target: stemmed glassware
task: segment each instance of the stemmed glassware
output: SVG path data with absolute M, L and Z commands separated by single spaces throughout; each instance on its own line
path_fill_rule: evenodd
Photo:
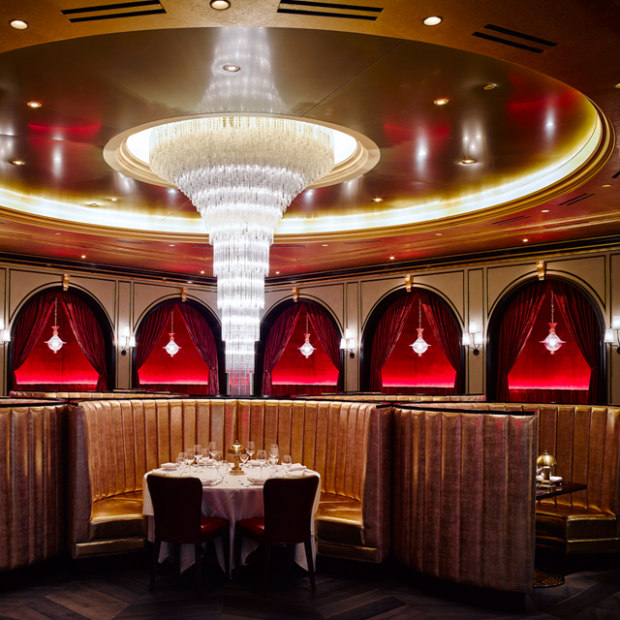
M 255 453 L 255 442 L 253 441 L 248 441 L 246 447 L 246 451 L 249 456 L 249 459 L 251 459 L 253 454 Z
M 217 445 L 215 441 L 210 441 L 208 446 L 209 448 L 209 453 L 211 458 L 213 459 L 215 458 L 214 455 L 217 450 Z
M 270 464 L 274 467 L 278 464 L 279 452 L 278 445 L 276 444 L 271 444 L 269 448 L 269 460 Z
M 245 465 L 248 461 L 250 456 L 247 451 L 248 450 L 245 450 L 240 453 L 239 457 L 242 465 Z
M 178 467 L 181 471 L 185 468 L 186 460 L 186 452 L 184 451 L 180 451 L 177 456 L 176 461 Z
M 283 455 L 281 459 L 281 463 L 284 470 L 285 477 L 289 475 L 289 471 L 292 464 L 292 459 L 291 455 Z
M 264 475 L 264 467 L 267 461 L 267 454 L 265 450 L 261 449 L 256 452 L 256 460 L 259 465 L 260 465 L 261 471 L 261 477 L 265 476 Z

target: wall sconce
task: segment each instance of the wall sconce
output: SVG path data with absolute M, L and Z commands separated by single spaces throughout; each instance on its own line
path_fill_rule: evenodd
M 344 351 L 348 354 L 350 358 L 354 358 L 355 354 L 355 350 L 356 342 L 354 337 L 349 329 L 345 329 L 344 337 L 340 340 L 340 349 Z
M 136 344 L 135 337 L 131 335 L 129 327 L 124 327 L 122 331 L 119 343 L 122 349 L 121 351 L 121 355 L 125 356 L 128 350 L 135 348 Z
M 299 296 L 299 288 L 297 287 L 293 287 L 292 290 L 292 297 L 294 302 L 298 302 Z
M 11 336 L 10 329 L 5 329 L 3 323 L 0 323 L 0 333 L 1 337 L 0 340 L 0 344 L 6 344 L 10 342 L 11 340 Z
M 469 323 L 469 328 L 468 332 L 464 332 L 462 342 L 463 346 L 469 349 L 471 348 L 474 355 L 479 355 L 481 347 L 483 343 L 482 332 L 478 328 L 477 323 L 473 321 Z
M 612 345 L 616 347 L 616 352 L 620 355 L 620 317 L 614 316 L 612 320 L 611 328 L 605 330 L 604 338 L 604 342 Z
M 64 273 L 62 277 L 62 288 L 65 292 L 68 290 L 70 281 L 70 275 L 66 273 Z
M 182 285 L 180 294 L 181 298 L 181 301 L 184 302 L 186 301 L 188 291 L 187 286 L 183 286 Z
M 536 265 L 537 271 L 538 280 L 542 281 L 543 280 L 545 279 L 546 271 L 546 266 L 545 261 L 541 260 L 539 260 Z

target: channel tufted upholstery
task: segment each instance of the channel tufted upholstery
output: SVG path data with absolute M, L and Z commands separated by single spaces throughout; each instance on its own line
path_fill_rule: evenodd
M 534 566 L 534 526 L 535 490 L 534 486 L 537 418 L 534 414 L 495 414 L 429 409 L 394 408 L 394 464 L 393 549 L 396 559 L 419 572 L 459 583 L 507 591 L 528 592 L 533 588 Z
M 1 399 L 0 404 L 0 571 L 26 566 L 51 558 L 60 552 L 64 544 L 64 484 L 65 480 L 64 463 L 64 433 L 67 411 L 67 404 L 43 404 L 13 399 Z
M 374 561 L 383 561 L 389 551 L 391 409 L 370 403 L 223 399 L 173 399 L 159 400 L 134 399 L 126 400 L 84 401 L 73 407 L 70 422 L 70 545 L 74 557 L 139 548 L 144 544 L 144 526 L 141 495 L 144 474 L 164 462 L 173 460 L 184 447 L 216 441 L 219 449 L 226 449 L 237 438 L 243 445 L 250 437 L 260 448 L 278 442 L 282 454 L 290 453 L 294 460 L 318 471 L 322 477 L 323 500 L 316 519 L 319 552 Z

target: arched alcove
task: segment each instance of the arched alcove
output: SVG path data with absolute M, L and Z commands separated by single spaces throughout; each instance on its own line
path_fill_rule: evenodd
M 136 345 L 133 362 L 134 373 L 133 382 L 134 386 L 150 390 L 163 390 L 193 394 L 220 394 L 220 386 L 225 386 L 225 379 L 223 359 L 223 347 L 219 323 L 209 310 L 193 300 L 170 299 L 155 305 L 143 318 L 136 330 Z M 165 348 L 171 339 L 170 335 L 180 349 L 172 356 Z
M 531 280 L 514 289 L 498 302 L 488 323 L 487 390 L 489 399 L 520 402 L 598 403 L 606 400 L 606 368 L 603 342 L 604 328 L 603 318 L 597 304 L 582 289 L 566 280 L 551 278 L 544 281 Z M 558 337 L 564 342 L 552 354 L 543 342 L 549 333 L 552 322 Z
M 327 309 L 317 302 L 301 298 L 298 302 L 288 300 L 277 305 L 265 317 L 261 326 L 261 336 L 257 351 L 257 360 L 254 390 L 256 394 L 275 395 L 306 394 L 338 391 L 342 390 L 342 355 L 339 348 L 341 334 L 337 324 Z M 310 333 L 309 340 L 315 350 L 306 358 L 299 349 L 305 343 L 305 333 Z
M 14 390 L 85 391 L 104 391 L 113 388 L 114 373 L 112 328 L 103 309 L 90 295 L 74 287 L 64 291 L 58 286 L 39 292 L 26 301 L 17 314 L 12 326 L 9 353 L 9 387 Z M 53 327 L 63 344 L 57 352 L 52 351 L 47 343 L 53 335 Z
M 462 332 L 458 319 L 448 305 L 438 294 L 415 287 L 409 294 L 403 288 L 385 297 L 374 309 L 366 323 L 362 337 L 362 366 L 361 389 L 389 393 L 408 393 L 439 394 L 462 393 L 464 383 L 464 368 L 461 342 Z M 422 329 L 421 336 L 430 347 L 419 356 L 411 347 L 418 337 L 418 329 Z

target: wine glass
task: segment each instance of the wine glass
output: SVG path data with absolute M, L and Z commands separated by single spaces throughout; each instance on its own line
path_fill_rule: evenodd
M 272 466 L 276 466 L 278 462 L 279 452 L 278 445 L 276 444 L 271 444 L 269 448 L 269 460 Z
M 263 474 L 263 469 L 267 461 L 267 454 L 265 450 L 261 449 L 256 452 L 256 460 L 259 465 L 260 465 L 261 471 L 261 477 Z
M 248 455 L 250 460 L 255 452 L 255 442 L 253 441 L 248 441 L 247 443 L 246 450 Z
M 215 441 L 210 441 L 208 445 L 209 449 L 209 453 L 212 459 L 214 459 L 214 455 L 217 450 L 217 445 Z
M 177 466 L 182 470 L 184 466 L 186 461 L 186 451 L 182 451 L 178 453 L 176 460 Z
M 250 455 L 248 454 L 247 450 L 245 450 L 240 453 L 239 457 L 242 465 L 245 465 L 248 461 Z
M 291 455 L 283 455 L 281 459 L 281 463 L 284 470 L 285 476 L 289 476 L 289 471 L 292 464 L 292 459 Z

